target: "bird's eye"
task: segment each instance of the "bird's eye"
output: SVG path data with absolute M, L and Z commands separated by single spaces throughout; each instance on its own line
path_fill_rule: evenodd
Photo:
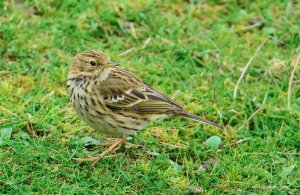
M 96 62 L 95 61 L 91 61 L 89 62 L 91 66 L 96 66 Z

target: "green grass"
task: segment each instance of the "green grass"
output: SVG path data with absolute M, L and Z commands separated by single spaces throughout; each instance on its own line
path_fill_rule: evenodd
M 0 181 L 0 194 L 17 194 L 34 192 L 46 194 L 109 194 L 133 194 L 180 194 L 193 192 L 199 186 L 206 193 L 231 193 L 297 194 L 300 190 L 299 152 L 300 142 L 300 102 L 299 65 L 294 75 L 289 108 L 288 103 L 288 89 L 290 76 L 299 53 L 300 31 L 299 1 L 232 1 L 179 1 L 157 1 L 153 0 L 109 2 L 105 1 L 38 1 L 34 0 L 14 1 L 0 1 Z M 144 144 L 144 149 L 122 148 L 118 151 L 121 155 L 100 160 L 95 169 L 90 168 L 90 163 L 79 163 L 72 159 L 96 155 L 105 149 L 91 150 L 92 144 L 103 140 L 103 136 L 86 125 L 76 116 L 69 102 L 66 87 L 66 79 L 69 63 L 75 54 L 86 49 L 99 49 L 109 54 L 113 61 L 119 62 L 124 68 L 133 72 L 157 89 L 170 96 L 176 95 L 175 100 L 191 112 L 215 121 L 227 127 L 225 131 L 180 118 L 173 118 L 154 122 L 132 139 L 132 143 Z M 239 86 L 236 99 L 232 98 L 234 89 L 243 69 L 258 47 L 269 35 L 270 37 L 251 64 Z M 221 136 L 222 142 L 217 150 L 208 150 L 205 140 L 214 135 Z

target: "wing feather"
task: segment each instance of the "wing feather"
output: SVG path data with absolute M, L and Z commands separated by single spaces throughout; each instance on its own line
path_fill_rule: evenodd
M 133 75 L 121 69 L 117 69 L 113 71 L 101 85 L 100 90 L 100 94 L 104 97 L 104 101 L 107 106 L 108 107 L 113 110 L 124 110 L 134 112 L 158 114 L 174 110 L 182 110 L 183 108 L 170 99 L 149 86 Z

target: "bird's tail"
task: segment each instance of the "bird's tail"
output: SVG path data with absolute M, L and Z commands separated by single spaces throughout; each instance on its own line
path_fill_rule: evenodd
M 202 123 L 211 125 L 221 129 L 224 129 L 217 124 L 217 123 L 204 119 L 192 114 L 187 112 L 183 110 L 179 112 L 178 113 L 178 114 L 189 119 L 190 119 L 201 122 Z

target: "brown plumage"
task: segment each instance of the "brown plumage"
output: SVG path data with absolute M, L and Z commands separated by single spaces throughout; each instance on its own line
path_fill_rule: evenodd
M 171 99 L 152 88 L 146 84 L 133 74 L 122 69 L 115 63 L 111 62 L 109 57 L 101 51 L 91 50 L 77 54 L 74 58 L 70 68 L 67 82 L 71 101 L 77 113 L 91 126 L 96 130 L 109 135 L 122 137 L 127 135 L 131 135 L 144 128 L 147 123 L 153 120 L 170 116 L 178 115 L 204 123 L 219 127 L 216 123 L 203 119 L 187 112 L 180 106 Z M 125 141 L 123 139 L 120 143 Z M 98 158 L 93 160 L 100 160 Z

